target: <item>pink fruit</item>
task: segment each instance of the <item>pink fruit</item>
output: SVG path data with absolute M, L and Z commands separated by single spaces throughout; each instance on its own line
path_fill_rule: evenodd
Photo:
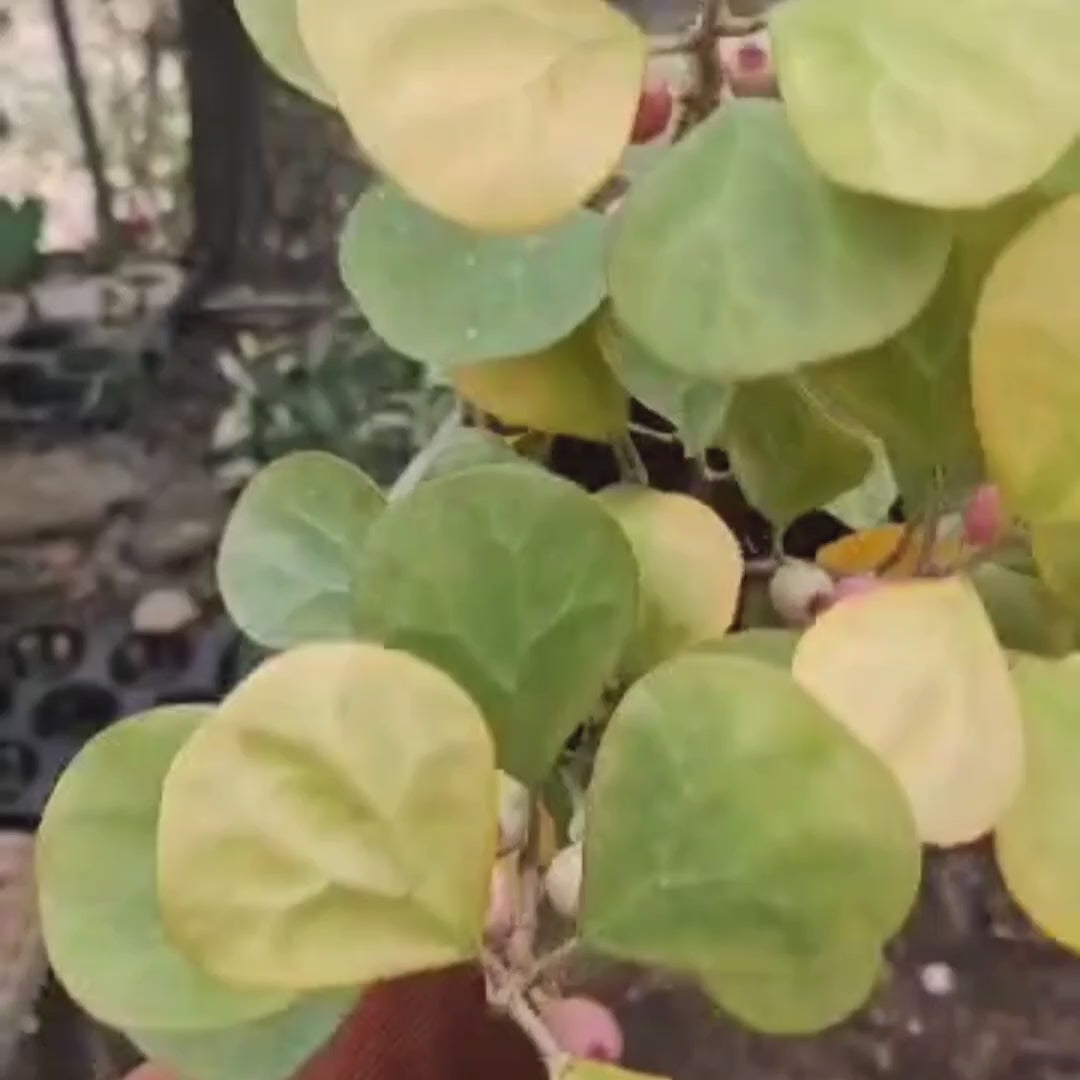
M 727 52 L 721 57 L 727 78 L 733 92 L 738 97 L 778 97 L 778 88 L 771 56 L 767 47 L 755 41 L 745 41 L 732 53 Z
M 642 89 L 631 133 L 631 143 L 638 144 L 649 142 L 663 134 L 667 128 L 672 116 L 674 104 L 671 89 L 665 81 L 647 82 Z
M 609 1062 L 617 1062 L 623 1054 L 623 1035 L 617 1019 L 611 1011 L 595 1000 L 585 997 L 570 997 L 562 999 L 553 999 L 546 1002 L 540 1008 L 541 1017 L 553 1037 L 565 1051 L 575 1058 Z
M 967 502 L 963 511 L 963 531 L 965 541 L 972 546 L 983 547 L 993 544 L 998 538 L 1004 527 L 1006 517 L 999 489 L 994 484 L 985 484 L 976 489 Z
M 860 595 L 875 591 L 883 586 L 882 580 L 873 575 L 855 575 L 837 580 L 834 590 L 831 606 Z

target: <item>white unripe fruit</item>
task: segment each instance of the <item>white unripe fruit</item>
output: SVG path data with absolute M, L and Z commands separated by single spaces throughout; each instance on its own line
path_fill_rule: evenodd
M 801 627 L 810 625 L 818 613 L 830 604 L 834 590 L 834 582 L 830 575 L 816 564 L 800 560 L 786 560 L 775 572 L 769 582 L 769 594 L 773 607 L 786 624 L 793 627 Z
M 575 919 L 578 911 L 583 871 L 583 848 L 581 843 L 574 843 L 562 849 L 556 854 L 549 867 L 545 877 L 545 888 L 549 902 L 556 912 L 568 919 Z
M 498 771 L 499 806 L 499 853 L 503 854 L 522 849 L 527 841 L 531 809 L 531 798 L 528 788 L 508 774 Z

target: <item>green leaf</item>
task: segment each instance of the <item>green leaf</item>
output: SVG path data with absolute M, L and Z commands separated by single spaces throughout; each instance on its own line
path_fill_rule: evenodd
M 29 198 L 17 203 L 7 198 L 0 198 L 0 288 L 14 288 L 24 284 L 36 268 L 40 255 L 40 245 L 45 215 L 45 204 L 40 198 Z
M 629 398 L 600 354 L 594 320 L 590 319 L 564 339 L 539 352 L 529 355 L 456 367 L 450 379 L 459 397 L 501 421 L 504 425 L 525 427 L 536 432 L 565 435 L 598 442 L 611 441 L 625 432 L 629 418 Z
M 862 433 L 826 409 L 811 387 L 796 379 L 772 378 L 745 383 L 738 387 L 724 428 L 723 441 L 735 476 L 749 501 L 779 528 L 785 527 L 800 515 L 821 506 L 862 482 L 874 463 L 870 447 Z
M 696 652 L 742 657 L 776 665 L 783 668 L 790 668 L 800 634 L 792 630 L 779 628 L 755 627 L 730 634 L 720 639 L 705 642 L 695 648 Z
M 319 1050 L 325 1045 L 357 1003 L 358 991 L 352 990 L 326 992 L 301 998 L 286 1010 L 245 1024 L 214 1031 L 182 1032 L 146 1030 L 124 1032 L 134 1044 L 157 1065 L 189 1080 L 287 1080 Z
M 631 132 L 647 60 L 648 39 L 630 19 L 602 0 L 371 0 L 348 4 L 337 0 L 299 0 L 300 31 L 318 69 L 333 92 L 356 140 L 377 169 L 434 212 L 466 226 L 495 233 L 527 232 L 551 225 L 575 211 L 616 170 Z
M 889 512 L 899 494 L 896 481 L 883 445 L 878 440 L 872 440 L 869 447 L 872 457 L 871 469 L 857 486 L 826 503 L 824 509 L 848 527 L 856 531 L 872 528 L 887 522 Z
M 268 660 L 227 697 L 211 722 L 200 728 L 179 754 L 164 783 L 159 836 L 159 879 L 164 917 L 172 935 L 200 965 L 225 980 L 306 990 L 351 986 L 469 960 L 479 947 L 496 840 L 496 781 L 492 743 L 475 704 L 446 675 L 415 657 L 370 645 L 342 642 L 304 645 Z
M 177 752 L 213 713 L 208 706 L 180 705 L 160 708 L 112 726 L 89 742 L 62 776 L 47 805 L 38 834 L 37 873 L 42 928 L 52 967 L 72 997 L 91 1015 L 112 1026 L 204 1030 L 221 1028 L 276 1012 L 291 1002 L 290 994 L 223 985 L 198 968 L 172 944 L 160 917 L 155 871 L 158 808 L 162 782 Z
M 246 31 L 267 63 L 284 79 L 300 90 L 325 103 L 332 103 L 332 96 L 314 68 L 300 37 L 297 16 L 297 0 L 235 0 L 237 12 Z
M 1074 141 L 1046 175 L 1040 180 L 1037 186 L 1038 190 L 1053 199 L 1066 197 L 1080 193 L 1080 141 Z
M 1036 522 L 1031 528 L 1031 537 L 1034 556 L 1040 577 L 1066 608 L 1075 616 L 1080 614 L 1080 521 Z
M 506 440 L 493 432 L 479 428 L 459 428 L 442 451 L 434 457 L 424 474 L 423 483 L 482 465 L 507 464 L 529 467 L 531 463 L 516 453 Z
M 995 562 L 985 562 L 971 570 L 971 579 L 992 623 L 999 642 L 1004 648 L 1043 655 L 1056 656 L 1068 652 L 1076 642 L 1073 623 L 1046 585 L 1035 576 L 1018 572 Z M 1074 545 L 1080 537 L 1073 536 Z
M 971 378 L 976 422 L 991 476 L 998 484 L 1011 511 L 1037 522 L 1080 520 L 1080 431 L 1075 423 L 1080 397 L 1080 326 L 1075 315 L 1080 298 L 1080 195 L 1058 203 L 1038 217 L 1014 239 L 994 265 L 982 291 L 971 336 Z
M 542 471 L 490 465 L 433 481 L 389 508 L 372 530 L 355 566 L 355 623 L 363 634 L 422 657 L 451 674 L 477 701 L 495 735 L 499 766 L 530 785 L 544 777 L 569 734 L 590 715 L 635 623 L 637 571 L 633 555 L 617 524 L 583 490 Z
M 630 394 L 648 408 L 674 425 L 689 455 L 702 455 L 711 446 L 716 445 L 732 400 L 733 386 L 691 377 L 662 363 L 629 337 L 607 309 L 600 319 L 597 334 L 603 357 Z
M 476 233 L 432 214 L 388 185 L 368 189 L 347 219 L 342 237 L 340 256 L 343 280 L 378 335 L 399 352 L 429 364 L 443 367 L 501 359 L 538 351 L 566 337 L 599 306 L 605 294 L 604 263 L 607 221 L 602 215 L 581 209 L 547 231 L 512 237 Z
M 937 216 L 845 192 L 827 183 L 799 148 L 779 103 L 745 99 L 728 104 L 700 126 L 630 190 L 614 241 L 609 276 L 615 312 L 632 337 L 664 363 L 694 377 L 725 381 L 792 372 L 802 366 L 874 345 L 897 333 L 927 301 L 944 269 L 950 242 L 948 224 Z
M 639 571 L 639 607 L 637 623 L 620 664 L 620 674 L 634 680 L 657 664 L 705 640 L 725 634 L 735 620 L 744 568 L 739 541 L 714 510 L 699 500 L 680 493 L 662 492 L 636 485 L 618 485 L 599 492 L 598 500 L 620 525 L 632 547 Z
M 378 488 L 357 468 L 322 451 L 303 451 L 283 457 L 261 471 L 244 490 L 227 523 L 218 558 L 218 581 L 227 609 L 240 628 L 263 645 L 278 648 L 305 641 L 354 637 L 350 619 L 349 576 L 354 554 L 385 502 Z
M 600 749 L 589 794 L 581 932 L 585 944 L 636 962 L 662 965 L 699 975 L 719 1002 L 752 1026 L 771 1031 L 801 1031 L 840 1019 L 858 1004 L 853 988 L 868 986 L 881 944 L 901 923 L 913 901 L 919 880 L 920 850 L 905 799 L 885 768 L 776 666 L 740 658 L 688 654 L 658 668 L 630 689 L 616 710 Z M 829 984 L 823 1000 L 814 1001 L 824 972 Z
M 1080 761 L 1080 726 L 1076 722 L 1076 703 L 1080 690 L 1080 658 L 1073 656 L 1058 662 L 1022 657 L 1012 672 L 1020 696 L 1025 725 L 1026 767 L 1023 787 L 997 828 L 995 841 L 998 860 L 1009 892 L 1043 932 L 1074 952 L 1080 952 L 1080 860 L 1077 845 L 1077 829 L 1080 822 L 1080 787 L 1077 783 L 1077 766 Z
M 836 183 L 910 203 L 947 208 L 984 206 L 1025 188 L 1046 172 L 1075 137 L 1080 106 L 1080 9 L 1070 0 L 1034 0 L 1019 7 L 1009 0 L 874 0 L 803 0 L 775 8 L 770 19 L 781 92 L 793 125 L 815 163 Z
M 906 500 L 920 506 L 935 470 L 942 472 L 948 493 L 965 491 L 983 475 L 982 460 L 972 412 L 968 352 L 968 342 L 973 296 L 964 283 L 959 260 L 955 259 L 929 306 L 901 333 L 875 349 L 817 366 L 808 375 L 808 384 L 832 406 L 882 441 Z

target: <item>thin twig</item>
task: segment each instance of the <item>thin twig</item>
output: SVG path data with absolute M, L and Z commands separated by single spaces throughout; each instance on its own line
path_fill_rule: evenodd
M 496 954 L 489 950 L 484 950 L 480 956 L 489 983 L 494 989 L 492 1004 L 506 1012 L 519 1026 L 535 1047 L 548 1069 L 551 1080 L 556 1080 L 565 1073 L 571 1062 L 569 1055 L 561 1048 L 535 1010 L 526 992 L 516 985 L 513 974 Z
M 626 483 L 648 486 L 650 481 L 647 469 L 632 438 L 627 434 L 617 437 L 611 444 L 618 468 L 621 480 Z
M 922 576 L 928 569 L 933 558 L 941 516 L 942 488 L 942 478 L 939 470 L 935 469 L 923 519 L 921 540 L 915 566 L 915 576 Z
M 94 191 L 96 224 L 98 229 L 98 242 L 107 259 L 112 257 L 116 240 L 116 230 L 112 204 L 112 190 L 108 180 L 102 148 L 96 124 L 91 109 L 88 90 L 69 10 L 67 0 L 50 0 L 54 25 L 74 110 L 86 164 Z

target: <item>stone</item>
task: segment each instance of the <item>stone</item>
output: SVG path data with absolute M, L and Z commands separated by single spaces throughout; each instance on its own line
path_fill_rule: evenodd
M 85 533 L 97 529 L 113 509 L 140 502 L 145 493 L 145 483 L 129 455 L 114 453 L 112 443 L 92 441 L 76 447 L 40 451 L 18 451 L 0 455 L 0 542 L 18 542 L 44 535 Z
M 196 478 L 180 480 L 165 488 L 146 504 L 142 517 L 136 524 L 129 541 L 131 557 L 139 567 L 147 571 L 157 571 L 195 560 L 211 551 L 217 543 L 226 512 L 226 502 L 209 477 L 201 475 Z
M 182 630 L 197 620 L 200 614 L 198 607 L 190 594 L 183 590 L 163 588 L 154 590 L 144 595 L 135 606 L 131 617 L 132 625 L 137 632 L 147 634 L 171 634 Z

